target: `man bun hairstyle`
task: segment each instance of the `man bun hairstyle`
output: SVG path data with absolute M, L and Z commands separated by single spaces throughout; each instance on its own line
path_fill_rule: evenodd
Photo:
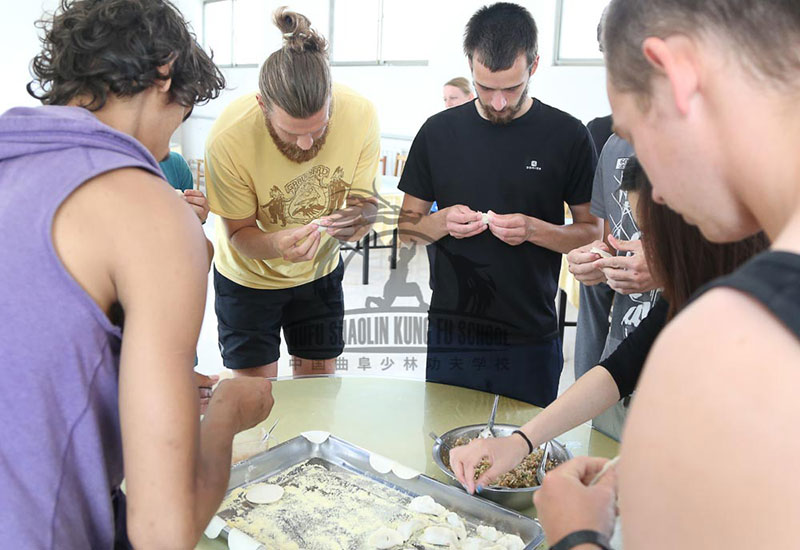
M 468 21 L 464 35 L 464 52 L 472 65 L 473 57 L 493 72 L 510 69 L 520 54 L 525 54 L 528 66 L 533 65 L 538 54 L 538 33 L 536 24 L 528 9 L 513 3 L 500 2 L 479 9 Z
M 102 109 L 110 93 L 120 97 L 132 97 L 157 83 L 172 78 L 170 93 L 173 101 L 187 107 L 216 98 L 225 86 L 225 80 L 220 70 L 198 44 L 178 9 L 169 0 L 61 0 L 59 7 L 50 17 L 44 17 L 35 24 L 43 31 L 41 38 L 42 50 L 32 61 L 31 70 L 34 80 L 26 86 L 29 94 L 47 105 L 66 105 L 77 97 L 85 97 L 82 106 L 91 110 Z M 172 62 L 169 74 L 161 74 L 158 68 Z
M 281 32 L 283 37 L 283 46 L 268 57 L 261 67 L 259 78 L 259 89 L 265 105 L 269 108 L 273 105 L 277 105 L 292 117 L 303 119 L 308 118 L 320 111 L 325 105 L 331 93 L 332 85 L 328 55 L 328 44 L 324 37 L 311 27 L 311 23 L 306 16 L 289 10 L 284 6 L 276 10 L 273 15 L 273 22 Z
M 800 80 L 800 3 L 796 0 L 647 0 L 612 0 L 603 25 L 602 41 L 611 82 L 620 91 L 637 93 L 646 98 L 650 95 L 654 69 L 643 56 L 642 45 L 647 37 L 665 38 L 675 35 L 709 39 L 726 46 L 732 58 L 742 58 L 741 66 L 756 80 L 775 86 L 787 86 L 796 89 Z

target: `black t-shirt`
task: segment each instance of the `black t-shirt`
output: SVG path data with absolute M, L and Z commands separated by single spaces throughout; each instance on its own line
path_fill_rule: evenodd
M 666 323 L 669 305 L 665 298 L 661 297 L 642 321 L 617 347 L 613 353 L 603 360 L 599 364 L 607 369 L 615 381 L 621 398 L 631 395 L 636 387 L 650 349 Z
M 599 117 L 592 120 L 586 125 L 590 133 L 598 155 L 602 150 L 604 146 L 613 132 L 613 120 L 611 114 L 604 117 Z
M 596 157 L 587 128 L 573 116 L 535 100 L 526 114 L 506 125 L 495 125 L 479 116 L 474 102 L 440 112 L 426 121 L 413 142 L 399 186 L 405 193 L 425 201 L 436 201 L 440 209 L 461 203 L 476 211 L 504 214 L 520 213 L 559 225 L 564 225 L 564 202 L 572 205 L 590 202 Z M 480 323 L 507 331 L 508 343 L 540 342 L 554 338 L 558 334 L 554 302 L 562 254 L 528 243 L 512 246 L 498 239 L 488 229 L 478 236 L 460 240 L 447 235 L 436 243 L 437 259 L 434 270 L 434 290 L 430 313 L 432 323 L 436 317 L 450 316 L 455 322 Z

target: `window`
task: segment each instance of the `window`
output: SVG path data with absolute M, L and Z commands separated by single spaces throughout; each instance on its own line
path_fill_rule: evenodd
M 603 59 L 597 42 L 597 30 L 603 11 L 610 2 L 606 0 L 557 0 L 556 24 L 555 65 L 603 65 Z
M 282 39 L 280 32 L 272 23 L 272 15 L 277 8 L 286 5 L 292 10 L 301 13 L 309 18 L 313 27 L 326 37 L 329 32 L 329 3 L 317 0 L 205 0 L 203 6 L 203 39 L 205 50 L 213 51 L 215 63 L 224 67 L 249 67 L 260 66 L 269 54 L 281 47 Z
M 282 41 L 280 33 L 272 23 L 272 14 L 279 7 L 288 4 L 289 9 L 307 15 L 314 28 L 329 40 L 332 65 L 428 65 L 424 52 L 430 45 L 430 35 L 421 26 L 419 14 L 426 12 L 424 0 L 203 0 L 203 39 L 206 50 L 213 51 L 215 62 L 224 67 L 259 66 L 270 53 L 280 48 Z M 414 29 L 412 36 L 409 29 Z
M 333 65 L 428 65 L 424 52 L 428 44 L 424 41 L 427 34 L 420 27 L 419 13 L 426 13 L 424 0 L 330 0 L 332 11 L 331 40 L 331 60 Z
M 232 0 L 223 0 L 221 1 L 205 2 L 203 6 L 203 29 L 204 47 L 209 53 L 213 53 L 214 59 L 217 64 L 224 65 L 232 64 L 232 15 Z

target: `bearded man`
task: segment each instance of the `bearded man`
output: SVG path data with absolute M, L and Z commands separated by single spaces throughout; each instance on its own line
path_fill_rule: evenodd
M 206 173 L 210 210 L 218 215 L 214 280 L 220 346 L 224 365 L 238 375 L 276 377 L 282 328 L 295 374 L 333 374 L 335 359 L 343 351 L 342 326 L 344 308 L 339 241 L 357 241 L 369 231 L 377 209 L 372 193 L 380 149 L 377 115 L 372 103 L 347 88 L 332 83 L 325 39 L 311 28 L 308 18 L 282 8 L 274 13 L 274 22 L 283 35 L 283 47 L 271 54 L 261 67 L 258 93 L 245 96 L 230 104 L 215 123 L 206 144 Z
M 589 133 L 579 120 L 528 95 L 528 85 L 538 65 L 536 24 L 527 9 L 511 3 L 499 3 L 479 9 L 466 25 L 464 44 L 478 98 L 432 116 L 422 127 L 413 142 L 399 187 L 405 193 L 400 228 L 402 240 L 435 244 L 437 261 L 433 272 L 434 289 L 429 316 L 427 380 L 478 389 L 545 406 L 555 399 L 563 360 L 554 305 L 562 254 L 601 237 L 602 225 L 589 211 L 596 155 Z M 572 224 L 565 225 L 565 201 L 572 214 Z M 434 200 L 439 204 L 439 212 L 429 213 Z

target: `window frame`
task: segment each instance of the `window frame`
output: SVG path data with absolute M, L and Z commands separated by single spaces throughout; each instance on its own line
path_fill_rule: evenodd
M 376 45 L 376 60 L 356 61 L 350 61 L 344 60 L 334 61 L 335 37 L 335 8 L 336 0 L 329 0 L 329 16 L 328 35 L 330 64 L 332 67 L 345 66 L 428 66 L 430 62 L 426 59 L 382 59 L 384 12 L 384 0 L 372 0 L 379 3 L 378 41 Z M 203 0 L 202 9 L 203 9 L 202 18 L 203 48 L 208 51 L 206 25 L 206 5 L 221 2 L 230 2 L 231 14 L 230 48 L 231 56 L 226 62 L 215 62 L 221 68 L 258 68 L 260 64 L 246 63 L 236 63 L 235 37 L 236 33 L 235 20 L 235 0 Z
M 598 58 L 575 58 L 561 57 L 562 30 L 563 16 L 564 0 L 556 0 L 555 35 L 555 41 L 553 59 L 553 66 L 604 66 L 605 64 L 602 53 L 598 51 Z
M 429 60 L 425 59 L 383 59 L 383 52 L 384 4 L 384 0 L 372 0 L 379 3 L 378 38 L 376 46 L 376 60 L 372 61 L 345 61 L 347 60 L 334 61 L 335 37 L 335 5 L 337 0 L 329 0 L 330 12 L 330 22 L 329 37 L 331 66 L 429 66 Z

